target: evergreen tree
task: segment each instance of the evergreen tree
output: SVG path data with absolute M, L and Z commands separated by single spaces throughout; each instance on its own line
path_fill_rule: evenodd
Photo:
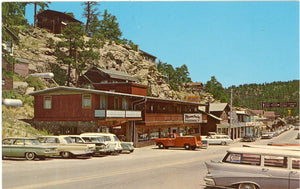
M 84 48 L 84 43 L 83 34 L 84 36 L 83 26 L 79 23 L 69 23 L 65 28 L 62 33 L 61 39 L 62 37 L 62 41 L 57 43 L 56 48 L 56 52 L 57 60 L 62 63 L 68 65 L 67 80 L 67 86 L 69 86 L 71 81 L 71 70 L 72 66 L 76 68 L 76 73 L 78 73 L 77 59 L 79 50 Z M 69 50 L 64 50 L 67 48 Z
M 108 13 L 107 10 L 104 10 L 104 14 L 102 15 L 103 19 L 99 21 L 100 26 L 99 27 L 98 33 L 98 37 L 107 39 L 113 41 L 118 41 L 122 35 L 122 33 L 120 29 L 119 28 L 119 23 L 117 23 L 117 18 L 114 16 Z
M 215 99 L 217 99 L 221 101 L 221 102 L 225 102 L 229 103 L 229 98 L 227 94 L 226 94 L 224 89 L 221 83 L 217 81 L 216 77 L 214 76 L 212 76 L 210 81 L 207 81 L 206 85 L 205 83 L 205 90 L 213 95 Z
M 99 12 L 97 12 L 98 10 L 97 6 L 99 6 L 99 3 L 96 1 L 86 1 L 88 2 L 83 2 L 82 5 L 85 6 L 83 16 L 87 19 L 85 29 L 85 33 L 89 35 L 90 35 L 90 25 L 93 21 L 95 25 L 95 20 L 98 20 Z
M 26 19 L 25 18 L 25 8 L 28 3 L 24 2 L 3 2 L 2 5 L 2 24 L 7 25 L 5 26 L 18 25 L 24 25 L 28 24 Z

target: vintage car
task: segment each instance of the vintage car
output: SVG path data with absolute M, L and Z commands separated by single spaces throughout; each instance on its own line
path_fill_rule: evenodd
M 2 140 L 2 158 L 5 157 L 24 157 L 28 160 L 33 160 L 37 158 L 41 159 L 45 159 L 46 157 L 50 157 L 56 154 L 57 153 L 56 148 L 57 147 L 51 146 L 42 146 L 37 139 L 22 137 L 9 137 L 11 138 L 6 138 Z
M 111 153 L 120 153 L 124 150 L 129 150 L 127 151 L 133 152 L 134 150 L 133 143 L 131 142 L 121 142 L 118 137 L 114 134 L 110 133 L 83 133 L 79 136 L 85 137 L 88 136 L 100 136 L 104 138 L 104 141 L 106 145 L 116 146 L 114 147 L 114 151 Z M 124 148 L 123 150 L 122 144 L 123 143 Z
M 83 144 L 73 143 L 71 138 L 66 136 L 39 136 L 38 139 L 42 145 L 46 145 L 55 146 L 57 147 L 57 151 L 56 155 L 59 155 L 63 157 L 64 158 L 75 158 L 78 156 L 85 156 L 89 157 L 94 153 L 95 149 L 95 144 Z
M 207 141 L 208 145 L 215 144 L 225 145 L 233 143 L 233 140 L 227 135 L 211 135 L 209 136 L 200 136 L 202 137 L 202 141 Z
M 256 139 L 256 137 L 250 135 L 246 135 L 240 140 L 243 142 L 254 142 Z
M 206 165 L 208 172 L 204 179 L 207 186 L 221 187 L 256 189 L 294 189 L 299 188 L 300 176 L 300 156 L 299 151 L 286 149 L 287 148 L 273 147 L 269 146 L 266 148 L 261 148 L 257 147 L 240 147 L 230 148 L 222 161 L 216 162 L 214 161 L 206 162 Z
M 88 136 L 72 135 L 68 135 L 68 137 L 70 137 L 74 143 L 85 144 L 95 144 L 95 148 L 96 148 L 93 155 L 103 155 L 110 154 L 113 150 L 114 152 L 114 146 L 108 145 L 106 145 L 104 141 L 104 137 L 102 136 Z
M 274 132 L 264 132 L 263 134 L 262 132 L 261 139 L 269 139 L 273 138 L 274 134 Z

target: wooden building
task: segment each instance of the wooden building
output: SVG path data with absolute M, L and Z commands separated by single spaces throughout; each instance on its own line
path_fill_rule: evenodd
M 174 132 L 180 132 L 186 134 L 193 134 L 198 135 L 202 124 L 207 123 L 207 118 L 206 113 L 199 110 L 199 106 L 205 106 L 205 104 L 193 103 L 188 102 L 156 98 L 139 95 L 121 93 L 108 91 L 89 89 L 66 87 L 57 87 L 31 93 L 34 97 L 34 117 L 31 123 L 38 129 L 46 129 L 55 134 L 79 134 L 85 132 L 111 132 L 116 134 L 121 138 L 127 141 L 133 141 L 137 147 L 154 144 L 154 138 L 162 137 Z
M 37 15 L 37 25 L 39 28 L 43 28 L 48 30 L 50 32 L 56 34 L 61 34 L 63 30 L 67 25 L 68 23 L 75 22 L 81 23 L 80 21 L 74 18 L 73 17 L 61 12 L 50 10 L 45 10 Z
M 11 77 L 6 76 L 5 72 L 13 72 L 13 64 L 11 64 L 3 58 L 2 59 L 2 90 L 13 90 L 13 78 Z

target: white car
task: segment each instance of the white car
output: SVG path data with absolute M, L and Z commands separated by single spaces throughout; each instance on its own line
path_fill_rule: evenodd
M 240 147 L 230 148 L 222 161 L 216 162 L 217 161 L 206 162 L 206 165 L 208 172 L 204 179 L 207 186 L 226 188 L 232 188 L 263 189 L 295 189 L 299 188 L 300 178 L 300 155 L 298 150 L 279 147 L 260 147 L 256 146 L 254 147 Z
M 86 156 L 90 157 L 94 152 L 96 148 L 95 145 L 96 144 L 83 144 L 73 143 L 72 139 L 70 137 L 66 136 L 41 136 L 37 138 L 42 145 L 47 146 L 53 146 L 57 147 L 57 151 L 56 155 L 59 155 L 63 157 L 63 158 L 67 158 L 81 156 Z
M 209 136 L 201 136 L 202 140 L 203 141 L 207 141 L 208 145 L 214 144 L 218 144 L 225 145 L 233 143 L 233 140 L 227 135 L 213 135 Z
M 85 137 L 90 136 L 99 136 L 103 137 L 105 145 L 109 146 L 111 153 L 121 153 L 123 149 L 121 145 L 121 142 L 115 134 L 109 133 L 83 133 L 79 136 Z

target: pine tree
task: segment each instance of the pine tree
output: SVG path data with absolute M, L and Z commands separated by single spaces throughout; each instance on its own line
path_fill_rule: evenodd
M 102 15 L 103 19 L 99 21 L 100 27 L 99 25 L 98 35 L 100 38 L 104 38 L 113 41 L 118 41 L 122 35 L 122 33 L 119 27 L 119 23 L 117 23 L 117 18 L 114 16 L 108 13 L 107 10 L 104 10 L 104 14 Z
M 88 2 L 83 2 L 82 5 L 85 6 L 83 16 L 87 19 L 85 27 L 85 33 L 89 35 L 91 35 L 90 26 L 90 24 L 96 20 L 98 20 L 98 16 L 101 14 L 98 12 L 97 13 L 98 9 L 97 6 L 99 6 L 99 3 L 96 1 L 86 1 Z

